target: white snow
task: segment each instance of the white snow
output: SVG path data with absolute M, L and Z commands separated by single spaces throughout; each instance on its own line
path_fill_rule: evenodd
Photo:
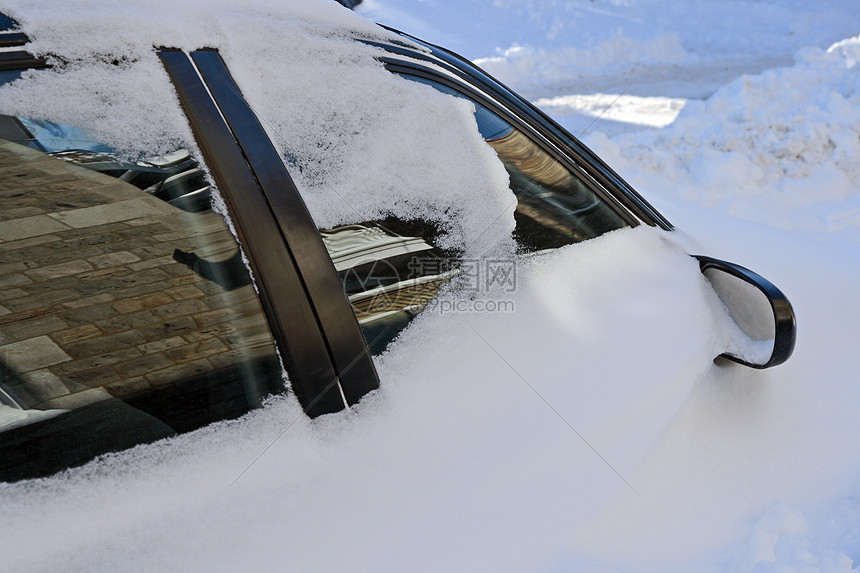
M 585 141 L 680 229 L 674 233 L 632 228 L 517 263 L 517 292 L 484 295 L 515 303 L 515 313 L 424 313 L 378 363 L 383 387 L 353 411 L 309 421 L 292 398 L 278 398 L 244 418 L 105 458 L 49 479 L 0 486 L 2 567 L 15 571 L 524 571 L 797 572 L 848 573 L 860 564 L 860 379 L 853 359 L 860 339 L 860 213 L 857 158 L 860 154 L 860 5 L 853 1 L 711 0 L 670 3 L 653 0 L 365 0 L 359 12 L 476 58 L 552 113 L 577 136 L 588 127 Z M 41 32 L 33 40 L 47 52 L 63 47 L 74 63 L 93 53 L 128 54 L 129 63 L 110 73 L 123 80 L 99 95 L 114 110 L 165 105 L 163 116 L 96 134 L 114 145 L 151 132 L 156 148 L 190 143 L 179 112 L 150 50 L 153 44 L 215 45 L 236 62 L 270 61 L 280 49 L 293 57 L 275 65 L 279 78 L 251 64 L 233 71 L 284 153 L 309 163 L 300 180 L 315 216 L 331 223 L 352 218 L 338 194 L 364 216 L 397 201 L 405 213 L 418 201 L 424 213 L 460 212 L 458 241 L 482 223 L 460 191 L 466 189 L 502 206 L 504 177 L 486 157 L 475 174 L 447 173 L 443 188 L 410 188 L 406 169 L 380 175 L 379 165 L 392 154 L 416 169 L 426 164 L 420 150 L 431 149 L 456 170 L 455 156 L 480 143 L 468 129 L 440 142 L 416 135 L 469 109 L 446 98 L 433 98 L 427 118 L 387 107 L 385 95 L 431 97 L 367 64 L 353 75 L 314 79 L 316 69 L 305 45 L 278 40 L 278 33 L 312 43 L 330 65 L 359 60 L 367 50 L 294 19 L 297 15 L 367 34 L 379 33 L 330 1 L 187 3 L 167 18 L 140 24 L 141 9 L 98 2 L 73 1 L 62 14 L 48 3 L 0 0 L 0 10 Z M 765 275 L 789 296 L 799 316 L 797 351 L 788 363 L 766 372 L 712 363 L 732 333 L 688 251 L 731 260 Z M 74 65 L 61 78 L 0 90 L 0 111 L 56 106 L 50 113 L 96 127 L 87 71 Z M 319 95 L 332 117 L 303 117 L 302 91 L 327 82 L 331 90 Z M 28 101 L 47 81 L 69 97 Z M 313 157 L 314 147 L 334 134 L 341 147 Z M 145 99 L 134 95 L 136 82 L 154 86 Z M 358 121 L 343 110 L 358 109 L 367 114 Z M 346 183 L 360 180 L 363 197 Z
M 665 233 L 641 229 L 614 232 L 600 239 L 531 259 L 518 268 L 520 287 L 511 296 L 516 313 L 427 313 L 378 363 L 385 390 L 363 402 L 355 412 L 308 421 L 292 400 L 280 399 L 241 422 L 226 423 L 149 447 L 140 447 L 53 479 L 1 488 L 5 510 L 16 526 L 3 529 L 3 545 L 14 549 L 15 570 L 26 571 L 61 565 L 67 570 L 105 571 L 190 570 L 331 570 L 380 568 L 392 570 L 428 571 L 484 568 L 510 572 L 551 565 L 569 543 L 572 527 L 632 485 L 625 482 L 680 407 L 697 378 L 720 368 L 710 362 L 722 346 L 718 335 L 722 318 L 693 260 Z M 614 359 L 611 348 L 625 348 L 625 360 Z M 49 531 L 63 529 L 63 543 L 58 545 Z M 650 365 L 631 379 L 635 364 Z M 271 444 L 267 453 L 252 465 L 255 457 Z M 620 396 L 617 380 L 626 380 Z
M 850 38 L 823 50 L 813 48 L 802 51 L 795 66 L 770 70 L 757 76 L 743 76 L 725 86 L 706 101 L 688 101 L 675 122 L 663 130 L 622 134 L 610 140 L 600 133 L 585 140 L 643 191 L 655 188 L 736 216 L 786 229 L 806 229 L 832 232 L 851 229 L 855 239 L 860 222 L 860 168 L 856 160 L 860 152 L 860 68 L 855 64 L 860 56 L 860 38 Z
M 554 116 L 573 113 L 578 113 L 594 119 L 584 129 L 590 128 L 598 120 L 604 122 L 616 121 L 638 126 L 665 127 L 674 122 L 686 103 L 686 99 L 654 96 L 647 97 L 619 94 L 581 94 L 579 95 L 566 95 L 537 99 L 534 103 Z M 582 130 L 575 135 L 583 136 Z M 599 129 L 603 130 L 604 125 L 602 123 Z

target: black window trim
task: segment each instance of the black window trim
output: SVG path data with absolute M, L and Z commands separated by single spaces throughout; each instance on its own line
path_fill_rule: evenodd
M 15 31 L 6 31 L 4 32 L 0 32 L 0 48 L 15 47 L 22 46 L 29 42 L 29 38 L 24 33 Z
M 379 386 L 378 376 L 354 313 L 316 227 L 284 164 L 252 109 L 244 99 L 217 50 L 192 50 L 190 57 L 180 50 L 161 48 L 157 52 L 173 83 L 207 165 L 224 197 L 255 277 L 263 305 L 279 349 L 287 354 L 285 363 L 293 389 L 310 417 L 341 410 Z
M 26 51 L 20 50 L 12 51 L 0 52 L 0 71 L 8 71 L 34 69 L 47 67 L 47 63 L 44 58 L 36 57 Z

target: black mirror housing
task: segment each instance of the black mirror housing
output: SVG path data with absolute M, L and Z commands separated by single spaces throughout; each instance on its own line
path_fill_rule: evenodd
M 735 322 L 759 349 L 754 356 L 738 356 L 728 351 L 720 356 L 752 368 L 763 369 L 782 364 L 792 355 L 796 340 L 796 318 L 792 305 L 784 294 L 767 279 L 740 265 L 704 256 L 696 256 L 701 271 L 713 287 Z

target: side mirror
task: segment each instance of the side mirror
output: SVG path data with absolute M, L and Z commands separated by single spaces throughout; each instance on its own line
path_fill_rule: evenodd
M 739 265 L 703 256 L 694 256 L 699 262 L 701 271 L 712 286 L 746 339 L 741 341 L 721 356 L 750 367 L 761 369 L 775 366 L 784 362 L 792 355 L 796 340 L 796 321 L 793 309 L 789 301 L 779 289 L 763 277 Z

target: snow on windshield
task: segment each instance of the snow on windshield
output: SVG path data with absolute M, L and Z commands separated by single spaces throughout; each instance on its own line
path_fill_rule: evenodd
M 100 2 L 82 0 L 65 4 L 65 11 L 9 1 L 7 11 L 33 32 L 30 50 L 51 55 L 54 70 L 25 73 L 25 79 L 0 88 L 0 113 L 37 117 L 80 127 L 93 138 L 128 156 L 147 157 L 162 155 L 180 147 L 195 148 L 185 120 L 153 46 L 169 46 L 191 50 L 206 47 L 218 47 L 242 90 L 285 158 L 318 225 L 325 227 L 394 215 L 405 219 L 420 218 L 440 224 L 443 245 L 468 251 L 479 236 L 486 251 L 511 238 L 515 200 L 507 184 L 508 174 L 478 133 L 471 105 L 388 73 L 376 59 L 380 50 L 352 40 L 356 37 L 380 38 L 388 33 L 330 1 L 308 0 L 273 6 L 269 2 L 243 3 L 240 10 L 228 2 L 122 4 L 119 8 Z

